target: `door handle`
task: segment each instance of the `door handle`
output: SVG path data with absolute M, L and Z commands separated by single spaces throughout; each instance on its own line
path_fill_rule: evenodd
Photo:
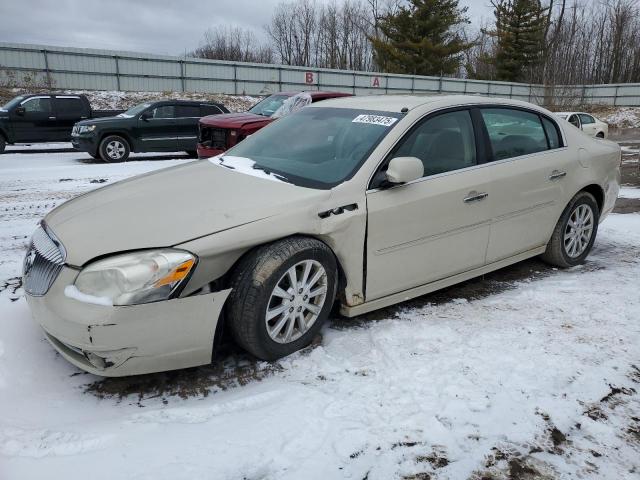
M 549 180 L 556 180 L 565 177 L 567 174 L 568 173 L 564 171 L 554 170 L 549 177 Z
M 477 191 L 471 191 L 466 198 L 463 199 L 464 203 L 471 203 L 481 201 L 487 198 L 489 194 L 484 192 L 480 193 L 476 192 Z
M 54 120 L 57 118 L 53 116 L 50 116 L 49 119 Z

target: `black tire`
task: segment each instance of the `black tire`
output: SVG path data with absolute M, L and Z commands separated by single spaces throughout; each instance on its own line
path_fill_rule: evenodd
M 602 132 L 598 132 L 600 133 L 597 133 L 596 137 L 600 139 L 604 139 L 605 138 L 605 134 Z
M 198 156 L 197 151 L 193 150 L 194 151 L 186 151 L 187 155 L 191 158 L 196 158 Z
M 6 146 L 6 142 L 4 138 L 0 134 L 0 153 L 1 155 L 4 151 Z
M 541 257 L 546 263 L 562 268 L 567 268 L 581 264 L 589 254 L 595 241 L 597 234 L 600 211 L 596 200 L 589 192 L 581 191 L 571 200 L 563 212 L 554 230 L 545 252 Z M 568 223 L 571 217 L 578 208 L 583 205 L 587 206 L 591 211 L 593 216 L 591 236 L 584 250 L 580 255 L 572 257 L 567 251 L 564 239 Z
M 128 159 L 130 152 L 130 146 L 127 140 L 120 136 L 116 135 L 111 135 L 106 137 L 100 142 L 99 151 L 98 149 L 99 156 L 102 160 L 108 163 L 117 163 L 125 161 Z M 112 147 L 117 145 L 121 145 L 122 149 L 118 146 L 119 156 L 117 156 L 109 152 L 113 152 Z
M 291 354 L 310 344 L 321 328 L 332 308 L 335 298 L 338 277 L 335 255 L 325 244 L 315 239 L 304 237 L 293 237 L 260 247 L 243 258 L 235 269 L 232 280 L 232 291 L 227 304 L 226 323 L 234 339 L 240 346 L 259 359 L 271 361 Z M 318 262 L 326 273 L 326 295 L 320 311 L 314 323 L 298 339 L 285 343 L 279 343 L 268 334 L 266 317 L 267 309 L 273 300 L 272 293 L 283 279 L 290 268 L 304 261 Z M 299 335 L 298 323 L 294 323 L 295 327 Z

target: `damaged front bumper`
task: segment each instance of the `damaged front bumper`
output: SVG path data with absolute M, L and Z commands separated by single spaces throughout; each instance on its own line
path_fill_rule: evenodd
M 64 296 L 65 286 L 72 285 L 78 271 L 64 266 L 48 293 L 41 297 L 26 295 L 34 319 L 42 326 L 49 341 L 63 357 L 81 369 L 100 376 L 126 376 L 191 367 L 211 363 L 216 328 L 222 309 L 231 289 L 208 294 L 132 306 L 105 306 L 86 303 Z

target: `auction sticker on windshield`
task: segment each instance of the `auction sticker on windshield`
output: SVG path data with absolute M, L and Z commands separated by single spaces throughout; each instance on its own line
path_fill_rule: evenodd
M 361 114 L 356 117 L 351 123 L 362 123 L 379 125 L 384 126 L 390 126 L 394 124 L 397 120 L 397 118 L 377 115 Z

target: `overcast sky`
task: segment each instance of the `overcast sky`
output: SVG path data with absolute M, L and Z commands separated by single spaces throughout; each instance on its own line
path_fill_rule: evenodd
M 195 48 L 206 30 L 217 25 L 236 25 L 254 29 L 259 35 L 263 35 L 264 25 L 268 23 L 273 9 L 282 0 L 20 0 L 0 0 L 0 41 L 136 51 L 173 55 L 180 55 Z M 489 0 L 461 0 L 461 5 L 469 6 L 469 14 L 473 23 L 478 24 L 481 17 L 490 17 Z

